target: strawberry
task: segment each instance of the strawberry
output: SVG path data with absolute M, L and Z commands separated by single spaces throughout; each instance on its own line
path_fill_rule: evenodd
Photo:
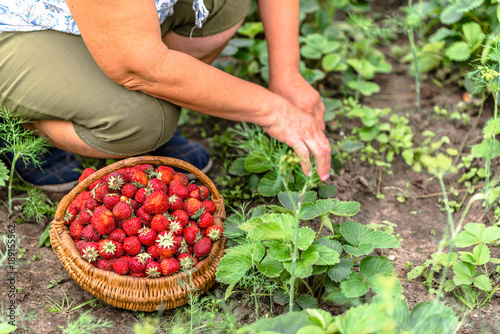
M 156 243 L 154 244 L 156 245 L 149 246 L 147 249 L 147 253 L 151 255 L 154 259 L 158 259 L 160 256 L 159 257 L 158 247 Z
M 145 202 L 146 198 L 150 193 L 150 189 L 146 188 L 139 188 L 136 192 L 134 198 L 135 200 L 141 204 L 142 204 Z
M 173 194 L 173 195 L 169 197 L 169 209 L 172 211 L 178 210 L 183 208 L 183 202 L 179 195 Z
M 94 198 L 90 197 L 85 201 L 84 202 L 81 207 L 80 212 L 86 210 L 88 210 L 93 211 L 99 204 Z
M 204 201 L 205 200 L 208 198 L 209 192 L 208 188 L 206 186 L 202 185 L 200 187 L 199 185 L 200 193 L 200 200 Z
M 77 222 L 84 226 L 89 224 L 91 220 L 91 215 L 92 211 L 91 211 L 87 209 L 81 211 L 77 217 L 74 221 L 75 222 Z
M 97 202 L 102 203 L 105 196 L 106 195 L 110 193 L 108 186 L 106 183 L 100 183 L 92 190 L 92 194 L 94 198 Z
M 129 271 L 129 265 L 128 260 L 122 259 L 120 258 L 113 263 L 113 270 L 117 273 L 121 275 L 126 275 Z
M 201 202 L 203 203 L 202 204 L 205 209 L 206 212 L 208 212 L 213 215 L 216 210 L 216 207 L 214 203 L 210 200 L 205 200 Z
M 78 180 L 78 183 L 80 183 L 89 176 L 97 171 L 96 168 L 92 167 L 89 167 L 84 169 Z
M 175 172 L 170 168 L 172 167 L 163 166 L 159 166 L 157 169 L 157 178 L 160 179 L 165 182 L 166 185 L 168 185 L 172 179 L 173 176 Z
M 116 227 L 114 216 L 112 212 L 104 206 L 98 206 L 94 211 L 94 213 L 91 218 L 91 224 L 97 231 L 101 236 L 106 235 L 112 232 Z
M 179 172 L 178 172 L 173 175 L 172 181 L 176 181 L 177 180 L 181 182 L 184 186 L 187 186 L 189 183 L 189 181 L 183 173 Z
M 85 203 L 88 198 L 93 197 L 92 193 L 88 191 L 82 191 L 76 196 L 72 203 L 76 206 L 77 213 L 78 213 L 83 203 Z
M 159 233 L 160 232 L 168 229 L 169 225 L 170 222 L 169 222 L 168 218 L 163 215 L 159 214 L 156 214 L 151 221 L 151 228 L 155 231 Z
M 150 173 L 154 172 L 154 168 L 153 165 L 149 164 L 140 164 L 133 167 L 132 168 L 140 170 L 147 174 Z
M 138 236 L 139 240 L 143 245 L 148 246 L 155 244 L 157 233 L 153 229 L 146 227 L 142 227 L 138 232 Z
M 111 260 L 105 259 L 101 259 L 97 261 L 96 267 L 102 270 L 108 271 L 112 271 L 113 269 L 113 264 L 114 262 L 112 258 Z
M 114 171 L 105 177 L 108 188 L 111 192 L 115 192 L 118 193 L 122 190 L 121 189 L 126 182 L 125 181 L 126 178 L 124 174 L 120 171 Z
M 151 261 L 146 265 L 145 272 L 146 276 L 150 278 L 157 278 L 161 276 L 161 268 L 159 263 L 155 261 Z
M 140 218 L 136 217 L 134 217 L 129 219 L 124 222 L 122 228 L 125 233 L 129 236 L 137 235 L 139 230 L 141 229 L 141 222 Z
M 84 249 L 86 245 L 88 242 L 89 241 L 82 240 L 78 240 L 74 239 L 73 242 L 74 240 L 76 248 L 81 254 L 82 249 Z
M 188 253 L 183 253 L 179 255 L 177 259 L 182 270 L 187 270 L 191 269 L 194 265 L 194 258 Z
M 123 201 L 119 201 L 113 208 L 112 211 L 114 216 L 118 219 L 129 219 L 131 216 L 132 218 L 133 210 L 131 206 L 128 202 Z
M 143 207 L 146 212 L 150 214 L 161 214 L 167 211 L 169 207 L 169 202 L 167 194 L 161 191 L 154 191 L 147 197 L 142 207 Z
M 178 272 L 180 269 L 180 264 L 175 258 L 171 257 L 170 258 L 166 258 L 160 261 L 161 272 L 163 276 L 168 276 Z
M 182 235 L 183 227 L 181 223 L 176 219 L 172 219 L 169 224 L 168 226 L 168 230 L 172 232 L 175 235 Z
M 180 240 L 180 245 L 178 249 L 176 251 L 175 255 L 177 258 L 180 254 L 185 253 L 189 253 L 189 247 L 191 247 L 192 246 L 188 245 L 184 237 L 183 236 L 181 242 Z
M 166 183 L 160 179 L 156 178 L 151 178 L 148 183 L 147 187 L 153 190 L 154 191 L 161 191 L 165 193 L 166 193 L 168 188 Z
M 146 265 L 145 261 L 139 257 L 138 259 L 138 256 L 134 256 L 136 257 L 132 257 L 129 262 L 129 268 L 131 272 L 144 272 Z
M 134 211 L 135 212 L 136 212 L 141 204 L 137 201 L 133 199 L 128 199 L 127 201 L 131 206 Z
M 82 258 L 89 262 L 92 262 L 97 260 L 99 256 L 98 249 L 98 244 L 94 242 L 87 242 L 84 247 L 81 251 Z
M 123 243 L 127 236 L 125 232 L 120 228 L 118 228 L 114 230 L 109 234 L 109 239 L 112 240 L 116 241 L 120 243 Z
M 84 226 L 80 223 L 78 221 L 74 221 L 70 226 L 69 231 L 70 234 L 73 239 L 79 240 L 83 237 L 81 235 L 84 228 Z
M 147 222 L 151 222 L 152 218 L 153 218 L 150 214 L 146 212 L 144 206 L 140 206 L 136 212 L 136 216 L 143 220 L 143 221 Z
M 104 206 L 110 210 L 112 210 L 115 205 L 119 202 L 120 202 L 120 195 L 115 193 L 110 193 L 106 195 L 105 195 L 103 199 L 103 202 Z
M 111 259 L 123 255 L 123 249 L 121 244 L 115 241 L 107 239 L 102 239 L 97 243 L 98 245 L 98 251 L 100 256 L 105 259 Z
M 186 240 L 186 242 L 190 245 L 194 245 L 201 237 L 199 230 L 200 229 L 196 226 L 189 226 L 185 228 L 183 232 L 183 236 Z
M 212 242 L 208 237 L 202 237 L 199 241 L 194 244 L 193 249 L 193 254 L 196 258 L 200 259 L 204 257 L 209 254 L 210 250 L 211 250 Z
M 177 241 L 176 243 L 175 236 L 169 231 L 165 231 L 161 232 L 157 235 L 156 244 L 158 248 L 158 253 L 161 258 L 167 258 L 172 256 L 180 245 Z
M 206 237 L 208 237 L 213 241 L 215 241 L 219 239 L 223 235 L 223 231 L 221 227 L 217 225 L 212 225 L 207 228 L 205 233 Z
M 193 190 L 189 192 L 189 193 L 188 197 L 190 198 L 194 198 L 200 200 L 200 192 L 199 188 L 197 188 Z
M 205 209 L 201 201 L 197 199 L 193 198 L 189 198 L 184 204 L 185 210 L 189 217 L 193 219 L 198 219 L 205 211 Z
M 131 183 L 126 183 L 121 189 L 121 194 L 129 198 L 133 198 L 135 195 L 138 189 L 137 186 Z
M 200 217 L 200 218 L 198 222 L 198 226 L 201 228 L 205 229 L 214 224 L 214 219 L 212 215 L 210 213 L 206 212 Z
M 186 186 L 180 181 L 178 181 L 172 180 L 169 185 L 168 195 L 171 196 L 175 194 L 183 199 L 183 200 L 188 198 L 189 193 Z
M 81 238 L 86 240 L 96 242 L 100 240 L 102 238 L 101 237 L 92 225 L 88 225 L 84 227 L 81 233 Z
M 130 183 L 134 184 L 135 185 L 139 188 L 146 187 L 148 183 L 148 179 L 147 176 L 144 171 L 143 171 L 139 168 L 131 168 L 130 171 Z
M 134 256 L 140 253 L 141 251 L 142 245 L 139 240 L 137 236 L 129 236 L 124 240 L 123 244 L 123 248 L 130 256 Z
M 145 265 L 154 260 L 152 256 L 148 253 L 146 252 L 142 252 L 136 256 L 140 261 L 140 262 L 145 264 Z
M 64 224 L 66 225 L 70 225 L 75 219 L 78 214 L 78 211 L 75 203 L 73 202 L 69 205 L 64 217 Z
M 134 277 L 139 277 L 137 278 L 146 277 L 145 272 L 143 271 L 139 272 L 129 272 L 129 276 Z
M 175 217 L 177 220 L 183 227 L 187 226 L 189 218 L 188 214 L 183 210 L 174 210 L 176 211 L 172 212 L 171 216 Z

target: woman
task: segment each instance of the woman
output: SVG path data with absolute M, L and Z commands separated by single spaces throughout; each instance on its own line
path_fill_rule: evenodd
M 324 134 L 324 107 L 317 92 L 299 74 L 299 0 L 262 0 L 258 2 L 269 50 L 270 85 L 267 89 L 227 74 L 209 65 L 222 50 L 240 26 L 252 5 L 250 0 L 65 0 L 18 0 L 0 0 L 0 104 L 29 119 L 35 120 L 31 128 L 47 138 L 57 148 L 43 165 L 46 174 L 61 175 L 75 162 L 72 153 L 98 158 L 120 158 L 142 154 L 164 155 L 183 159 L 204 170 L 212 165 L 207 153 L 200 145 L 183 138 L 175 131 L 181 107 L 225 119 L 255 123 L 272 136 L 292 147 L 300 158 L 304 174 L 311 175 L 310 153 L 314 156 L 318 173 L 323 181 L 328 178 L 330 169 L 330 146 Z M 32 177 L 28 181 L 40 187 L 46 186 L 59 190 L 72 185 L 75 176 L 70 173 L 62 179 L 39 182 L 34 174 L 16 166 L 19 173 Z M 54 162 L 51 157 L 60 156 Z

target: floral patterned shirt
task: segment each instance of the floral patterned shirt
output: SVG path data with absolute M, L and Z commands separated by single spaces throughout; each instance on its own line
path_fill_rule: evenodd
M 81 34 L 64 0 L 0 0 L 0 32 L 25 31 L 34 31 L 51 29 L 77 35 Z M 159 19 L 161 24 L 169 16 L 173 14 L 173 7 L 178 0 L 154 0 L 158 14 Z M 193 0 L 193 7 L 194 13 L 196 20 L 196 26 L 201 27 L 209 13 L 202 0 Z

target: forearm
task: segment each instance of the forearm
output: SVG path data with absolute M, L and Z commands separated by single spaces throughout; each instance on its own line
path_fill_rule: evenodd
M 271 78 L 282 77 L 291 72 L 298 72 L 300 60 L 300 53 L 298 35 L 299 37 L 299 0 L 259 0 L 258 2 L 260 15 L 264 26 L 269 55 L 269 68 Z

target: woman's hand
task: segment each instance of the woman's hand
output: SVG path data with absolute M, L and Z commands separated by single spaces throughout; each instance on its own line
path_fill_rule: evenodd
M 311 115 L 315 120 L 320 130 L 325 131 L 325 126 L 324 117 L 325 109 L 324 105 L 317 90 L 312 87 L 302 76 L 298 71 L 294 71 L 291 73 L 280 73 L 279 78 L 274 77 L 271 78 L 269 88 L 274 93 L 283 97 L 300 110 Z
M 270 135 L 280 141 L 285 143 L 291 147 L 300 159 L 303 172 L 306 176 L 311 176 L 313 168 L 310 161 L 310 155 L 312 153 L 318 174 L 323 181 L 327 180 L 329 176 L 331 161 L 331 147 L 324 133 L 311 113 L 306 113 L 294 106 L 286 100 L 280 98 L 281 102 L 277 104 L 278 108 L 268 117 L 267 121 L 261 124 L 262 128 Z

